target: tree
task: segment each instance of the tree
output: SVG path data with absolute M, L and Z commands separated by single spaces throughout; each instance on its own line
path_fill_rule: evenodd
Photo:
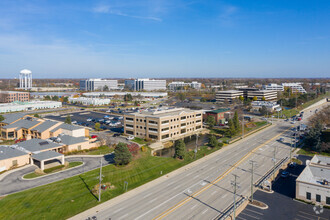
M 213 116 L 209 115 L 208 115 L 206 119 L 206 123 L 211 127 L 209 128 L 213 128 L 213 127 L 216 123 L 215 118 Z
M 130 94 L 126 94 L 124 97 L 124 101 L 132 101 L 133 99 L 132 95 Z
M 321 137 L 322 125 L 319 119 L 315 124 L 314 127 L 310 128 L 310 130 L 307 135 L 305 141 L 307 147 L 315 151 L 320 152 L 321 146 Z
M 73 123 L 71 121 L 71 116 L 69 115 L 68 114 L 64 122 L 64 123 L 69 124 Z
M 238 115 L 237 111 L 235 111 L 233 119 L 233 123 L 236 131 L 239 131 L 239 126 L 240 128 Z
M 100 125 L 101 127 L 100 123 L 95 123 L 94 128 L 95 126 L 95 130 L 98 130 L 96 131 L 100 130 Z
M 252 100 L 255 101 L 257 101 L 258 100 L 256 96 L 254 96 Z
M 228 134 L 229 136 L 233 136 L 236 132 L 234 124 L 232 119 L 229 119 L 228 122 L 228 128 L 229 126 L 228 130 Z
M 47 94 L 44 98 L 44 100 L 51 100 L 51 97 L 48 95 Z
M 259 110 L 260 114 L 264 116 L 265 115 L 267 115 L 268 111 L 267 107 L 266 106 L 262 106 Z
M 185 149 L 186 147 L 184 142 L 181 138 L 181 140 L 177 140 L 175 143 L 175 151 L 174 158 L 184 159 L 186 149 Z
M 181 92 L 177 94 L 177 98 L 178 97 L 180 101 L 184 101 L 186 98 L 186 94 Z
M 266 99 L 263 95 L 262 100 L 262 101 L 266 101 Z
M 109 88 L 106 84 L 103 88 L 103 91 L 109 91 Z
M 2 116 L 4 115 L 0 115 L 0 122 L 2 122 L 4 120 L 6 119 Z
M 70 102 L 69 101 L 67 96 L 65 96 L 64 98 L 63 96 L 62 102 L 66 103 Z
M 200 100 L 200 102 L 206 102 L 206 98 L 204 97 L 203 96 Z
M 37 114 L 34 114 L 34 117 L 39 118 L 40 118 L 39 114 L 35 113 Z
M 244 98 L 243 96 L 239 96 L 239 99 L 243 104 Z
M 138 106 L 139 102 L 137 101 L 135 101 L 134 104 L 136 106 Z
M 132 155 L 129 151 L 127 144 L 120 142 L 119 142 L 115 148 L 114 151 L 115 157 L 114 155 L 114 160 L 116 165 L 126 165 L 130 163 L 132 159 Z
M 59 97 L 55 95 L 55 96 L 52 97 L 53 102 L 54 101 L 58 101 L 59 99 Z
M 217 147 L 219 143 L 218 142 L 215 136 L 213 135 L 211 135 L 209 139 L 209 145 L 212 147 Z

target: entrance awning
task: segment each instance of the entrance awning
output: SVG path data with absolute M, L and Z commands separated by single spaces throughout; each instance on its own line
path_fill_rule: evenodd
M 41 152 L 37 154 L 34 154 L 33 153 L 32 158 L 39 161 L 46 160 L 54 159 L 60 157 L 64 155 L 54 151 L 44 151 L 46 152 Z

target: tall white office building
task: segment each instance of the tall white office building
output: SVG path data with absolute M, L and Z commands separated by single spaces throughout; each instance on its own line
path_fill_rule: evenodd
M 195 81 L 191 82 L 192 83 L 187 83 L 179 81 L 175 81 L 170 83 L 169 82 L 168 86 L 171 91 L 174 91 L 180 89 L 184 89 L 185 86 L 188 86 L 195 89 L 200 89 L 201 87 L 201 83 L 199 83 Z
M 144 90 L 148 91 L 159 90 L 166 90 L 166 80 L 158 80 L 145 78 L 143 79 L 135 79 L 125 80 L 125 87 L 131 89 L 135 91 L 140 91 Z
M 31 71 L 27 69 L 24 69 L 20 71 L 19 78 L 19 88 L 21 89 L 28 90 L 32 88 L 32 73 Z
M 302 93 L 307 93 L 306 91 L 301 84 L 302 83 L 282 83 L 282 86 L 286 87 L 290 87 L 293 93 L 297 93 L 295 92 Z
M 89 79 L 85 80 L 81 80 L 80 83 L 80 90 L 85 91 L 97 91 L 95 90 L 104 91 L 118 89 L 118 81 L 116 80 L 98 79 Z

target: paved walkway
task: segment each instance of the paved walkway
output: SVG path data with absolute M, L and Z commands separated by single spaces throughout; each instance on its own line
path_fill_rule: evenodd
M 91 170 L 96 169 L 100 166 L 100 158 L 103 157 L 103 165 L 107 165 L 113 163 L 113 153 L 105 156 L 93 157 L 76 156 L 74 157 L 66 158 L 66 161 L 72 162 L 73 161 L 82 161 L 84 164 L 81 166 L 60 172 L 52 174 L 47 175 L 39 178 L 26 180 L 22 178 L 25 174 L 33 172 L 36 168 L 36 166 L 31 166 L 24 168 L 18 170 L 10 173 L 1 180 L 0 181 L 0 196 L 9 194 L 14 193 L 28 189 L 54 182 L 74 176 Z

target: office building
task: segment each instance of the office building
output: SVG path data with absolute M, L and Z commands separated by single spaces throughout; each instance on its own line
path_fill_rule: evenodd
M 257 101 L 276 101 L 277 99 L 277 91 L 269 90 L 258 90 L 254 91 L 248 91 L 247 96 L 247 98 L 253 99 L 255 96 L 257 99 Z
M 0 103 L 9 103 L 17 101 L 22 102 L 28 102 L 30 98 L 30 96 L 29 92 L 25 92 L 11 91 L 0 91 Z
M 84 93 L 84 96 L 91 97 L 101 97 L 99 96 L 106 97 L 123 96 L 130 94 L 134 97 L 135 96 L 140 96 L 144 98 L 160 98 L 168 96 L 168 93 L 166 92 L 121 92 L 117 91 L 119 92 L 92 92 Z
M 118 89 L 118 81 L 116 80 L 98 79 L 89 79 L 85 80 L 81 80 L 80 83 L 80 90 L 85 91 L 104 91 Z
M 243 91 L 243 96 L 245 100 L 248 98 L 248 92 L 254 91 L 258 91 L 261 89 L 255 88 L 247 87 L 245 88 L 240 88 L 237 90 L 242 91 Z
M 159 141 L 174 139 L 178 139 L 198 133 L 203 127 L 202 122 L 202 110 L 193 110 L 181 108 L 173 108 L 175 109 L 170 109 L 150 111 L 144 111 L 136 113 L 128 113 L 124 115 L 124 133 L 128 135 L 134 135 L 135 137 L 155 139 Z
M 228 116 L 233 115 L 230 113 L 232 113 L 229 108 L 221 108 L 223 109 L 219 109 L 210 111 L 206 111 L 204 115 L 203 116 L 203 120 L 206 121 L 208 116 L 214 117 L 216 124 L 216 125 L 223 124 L 227 121 L 228 117 Z
M 296 180 L 296 198 L 309 202 L 330 206 L 330 184 L 329 186 L 330 178 L 330 157 L 318 155 L 314 155 L 310 162 L 308 160 L 306 166 L 302 173 L 298 177 Z
M 24 69 L 20 71 L 19 78 L 19 89 L 28 90 L 32 88 L 32 73 L 31 71 L 27 69 Z
M 162 90 L 166 90 L 166 80 L 159 80 L 144 78 L 146 79 L 133 79 L 125 80 L 125 87 L 132 90 L 136 91 L 140 91 L 144 90 L 147 91 Z
M 251 104 L 251 111 L 254 112 L 259 112 L 262 107 L 265 106 L 269 112 L 278 111 L 282 110 L 279 104 L 276 103 L 278 102 L 272 101 L 252 101 Z
M 91 105 L 95 106 L 108 105 L 110 104 L 111 100 L 107 98 L 96 98 L 78 97 L 76 98 L 70 97 L 69 96 L 68 101 L 71 103 L 77 103 L 79 104 L 88 106 Z
M 302 83 L 282 83 L 282 86 L 285 87 L 289 87 L 291 89 L 292 93 L 306 93 L 306 91 L 301 84 Z
M 216 101 L 219 102 L 225 102 L 232 103 L 233 100 L 237 99 L 241 96 L 243 96 L 243 91 L 235 90 L 225 90 L 223 91 L 218 91 L 216 94 Z
M 17 102 L 8 103 L 4 104 L 0 104 L 0 113 L 5 113 L 21 111 L 27 111 L 45 109 L 50 109 L 61 108 L 62 106 L 62 102 L 54 101 L 37 101 L 23 102 L 19 102 L 15 101 Z
M 283 85 L 273 84 L 269 84 L 262 87 L 264 88 L 262 89 L 267 90 L 280 91 L 284 91 L 284 87 Z
M 195 89 L 200 89 L 201 87 L 201 83 L 199 83 L 195 81 L 194 81 L 190 83 L 180 82 L 176 81 L 178 82 L 172 82 L 168 84 L 169 90 L 173 91 L 178 90 L 183 90 L 186 88 L 184 87 L 189 87 Z

